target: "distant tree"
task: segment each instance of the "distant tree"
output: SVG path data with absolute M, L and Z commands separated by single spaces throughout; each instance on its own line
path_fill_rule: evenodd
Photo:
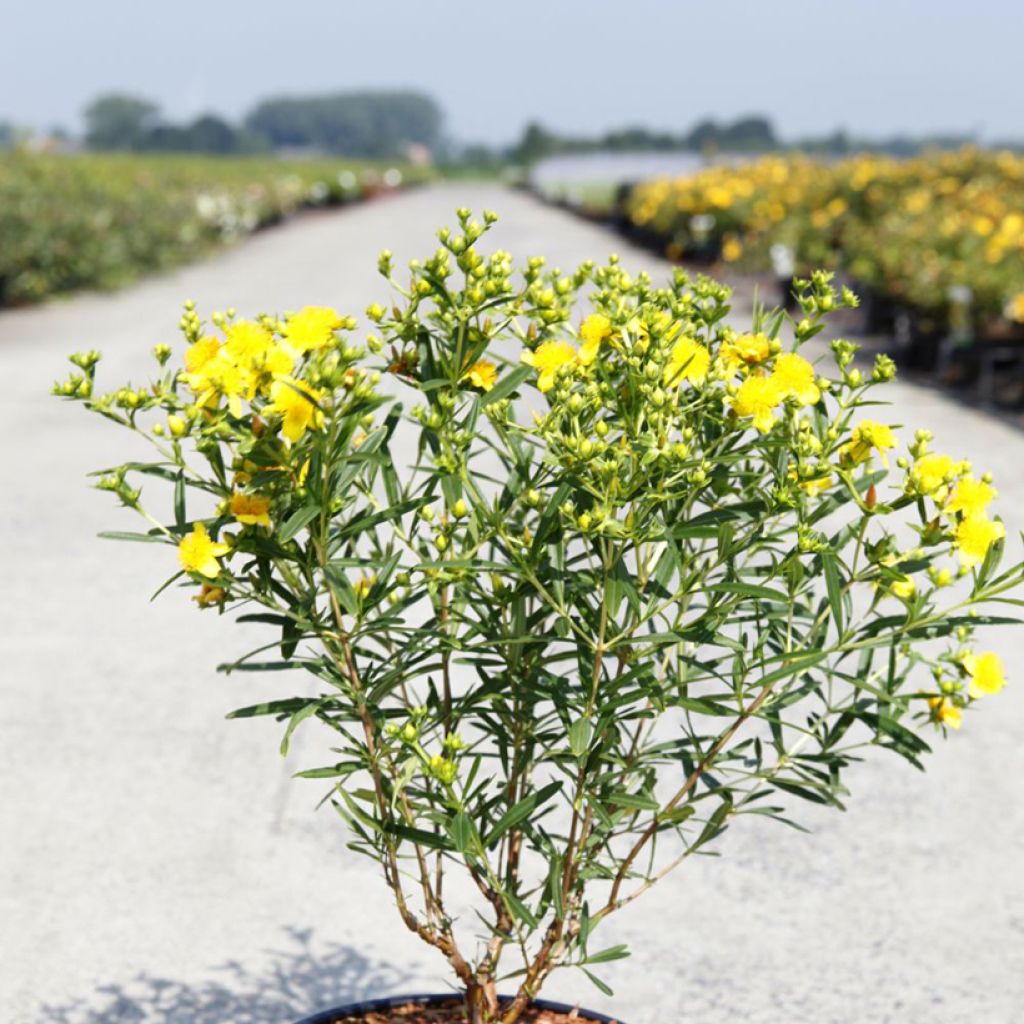
M 766 118 L 759 116 L 750 116 L 739 119 L 720 130 L 719 143 L 720 148 L 742 151 L 749 150 L 765 150 L 777 148 L 778 144 L 771 122 Z
M 681 147 L 681 140 L 667 133 L 659 133 L 643 127 L 637 126 L 609 132 L 603 138 L 601 146 L 611 151 L 656 151 L 676 149 Z
M 165 123 L 156 125 L 144 132 L 135 148 L 141 151 L 176 153 L 186 153 L 192 151 L 188 129 L 178 125 Z
M 106 94 L 95 99 L 85 110 L 86 131 L 85 142 L 88 148 L 96 150 L 135 150 L 143 147 L 147 132 L 154 128 L 159 114 L 159 108 L 147 100 L 125 94 Z
M 150 124 L 135 133 L 131 147 L 122 146 L 105 148 L 130 148 L 137 151 L 176 153 L 198 153 L 220 155 L 264 152 L 267 147 L 264 139 L 243 128 L 237 128 L 224 119 L 214 114 L 205 114 L 187 125 L 165 122 Z
M 263 136 L 276 148 L 299 147 L 363 157 L 400 157 L 408 144 L 422 145 L 433 151 L 440 144 L 443 115 L 437 104 L 429 97 L 420 93 L 399 91 L 346 93 L 302 98 L 273 98 L 260 103 L 248 116 L 245 123 L 248 130 Z
M 565 141 L 549 131 L 537 122 L 531 122 L 525 127 L 522 138 L 513 150 L 513 157 L 515 161 L 524 164 L 529 164 L 565 149 Z
M 720 129 L 716 122 L 706 119 L 697 123 L 686 136 L 687 147 L 699 151 L 717 148 L 720 135 Z
M 12 147 L 16 139 L 16 134 L 14 126 L 10 122 L 4 121 L 0 121 L 0 149 L 4 149 Z
M 198 118 L 186 129 L 190 151 L 214 154 L 230 154 L 238 151 L 238 139 L 236 130 L 226 120 L 211 114 L 207 114 Z
M 481 143 L 472 143 L 464 146 L 458 151 L 450 155 L 450 163 L 454 166 L 484 170 L 495 170 L 501 168 L 506 161 L 506 154 L 499 149 Z

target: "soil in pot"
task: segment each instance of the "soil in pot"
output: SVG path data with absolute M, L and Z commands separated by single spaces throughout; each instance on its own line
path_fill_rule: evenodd
M 463 1002 L 457 998 L 447 1002 L 426 1006 L 421 1003 L 411 1002 L 378 1010 L 371 1010 L 353 1015 L 344 1014 L 333 1020 L 329 1024 L 468 1024 Z M 593 1019 L 586 1016 L 583 1011 L 560 1012 L 542 1008 L 527 1008 L 519 1018 L 520 1024 L 592 1024 Z

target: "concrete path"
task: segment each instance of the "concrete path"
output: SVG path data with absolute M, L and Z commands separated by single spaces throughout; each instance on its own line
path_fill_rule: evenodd
M 0 316 L 2 470 L 0 522 L 0 1020 L 12 1024 L 281 1024 L 346 998 L 447 987 L 446 967 L 401 928 L 374 865 L 345 850 L 343 829 L 330 810 L 312 813 L 322 787 L 287 776 L 316 758 L 301 744 L 286 765 L 276 756 L 277 724 L 223 721 L 226 710 L 285 690 L 280 679 L 216 675 L 215 664 L 245 647 L 247 637 L 171 592 L 152 605 L 146 599 L 168 571 L 166 550 L 98 541 L 97 530 L 136 527 L 106 496 L 86 489 L 85 472 L 125 457 L 125 438 L 112 427 L 46 395 L 71 349 L 101 347 L 108 381 L 145 376 L 154 342 L 175 342 L 181 300 L 192 296 L 204 312 L 233 305 L 247 313 L 325 302 L 355 313 L 382 296 L 375 255 L 386 245 L 402 260 L 433 251 L 433 232 L 460 204 L 503 214 L 494 242 L 520 256 L 543 253 L 564 266 L 618 249 L 626 264 L 664 274 L 665 265 L 602 231 L 496 187 L 461 185 L 419 191 L 362 208 L 295 221 L 210 261 L 109 296 L 86 296 Z M 810 838 L 769 823 L 742 822 L 724 838 L 722 859 L 702 858 L 608 924 L 604 945 L 629 941 L 635 955 L 602 971 L 618 995 L 609 1001 L 574 974 L 552 980 L 550 995 L 614 1010 L 632 1024 L 962 1024 L 1024 1021 L 1024 698 L 1024 632 L 994 639 L 1015 679 L 932 758 L 926 777 L 882 752 L 852 773 L 850 813 L 814 815 Z M 935 392 L 897 384 L 892 390 L 899 422 L 932 426 L 943 449 L 994 471 L 1001 493 L 1000 511 L 1014 530 L 1024 527 L 1024 436 Z

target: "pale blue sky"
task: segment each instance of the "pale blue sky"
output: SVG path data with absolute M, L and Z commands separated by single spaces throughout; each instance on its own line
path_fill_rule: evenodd
M 750 112 L 766 112 L 785 136 L 828 131 L 841 124 L 858 134 L 885 135 L 901 132 L 974 131 L 985 137 L 1024 137 L 1024 76 L 1021 71 L 1024 6 L 1019 0 L 780 0 L 770 3 L 751 0 L 522 0 L 510 3 L 482 0 L 292 0 L 277 3 L 231 0 L 0 0 L 0 117 L 41 126 L 60 124 L 76 129 L 81 108 L 96 92 L 118 89 L 150 96 L 174 119 L 213 110 L 236 118 L 264 95 L 385 86 L 414 86 L 432 93 L 447 111 L 449 133 L 463 140 L 504 141 L 514 138 L 528 119 L 583 133 L 636 122 L 679 131 L 703 116 L 727 118 Z

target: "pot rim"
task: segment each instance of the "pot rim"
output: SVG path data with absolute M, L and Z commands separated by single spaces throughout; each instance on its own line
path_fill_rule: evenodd
M 345 1004 L 321 1011 L 297 1021 L 296 1024 L 332 1024 L 342 1014 L 357 1014 L 380 1010 L 409 1003 L 418 1003 L 429 1006 L 459 998 L 458 992 L 425 994 L 417 993 L 405 995 L 391 996 Z M 586 1016 L 580 1024 L 623 1024 L 622 1020 L 579 1007 L 579 1013 Z M 569 1013 L 578 1008 L 576 1004 L 567 1004 L 541 999 L 531 1000 L 531 1005 L 537 1008 L 554 1012 Z M 501 1003 L 511 1002 L 512 996 L 498 996 Z

